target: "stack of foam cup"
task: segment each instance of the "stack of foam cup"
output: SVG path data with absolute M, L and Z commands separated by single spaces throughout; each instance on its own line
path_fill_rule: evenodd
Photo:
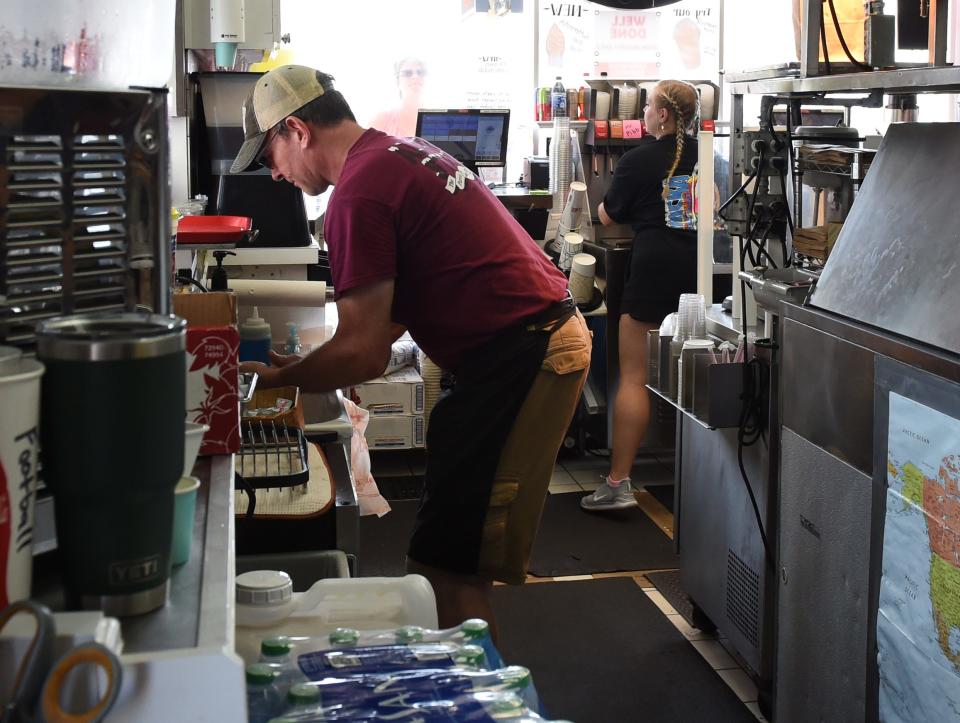
M 596 260 L 591 254 L 579 253 L 572 258 L 569 282 L 569 288 L 576 304 L 585 304 L 591 301 L 593 294 Z

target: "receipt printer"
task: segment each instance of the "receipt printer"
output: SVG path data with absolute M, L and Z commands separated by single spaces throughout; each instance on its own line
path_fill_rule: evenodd
M 526 156 L 524 160 L 523 175 L 524 181 L 530 190 L 549 190 L 549 160 L 547 157 L 533 156 Z

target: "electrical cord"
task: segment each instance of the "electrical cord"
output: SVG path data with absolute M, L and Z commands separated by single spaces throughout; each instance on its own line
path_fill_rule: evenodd
M 176 277 L 176 281 L 183 284 L 191 284 L 197 287 L 201 292 L 207 293 L 208 289 L 201 283 L 188 274 L 182 273 L 178 273 Z
M 765 375 L 765 370 L 762 362 L 755 358 L 744 362 L 744 388 L 742 397 L 743 403 L 738 432 L 738 466 L 752 506 L 765 554 L 765 558 L 771 573 L 775 574 L 775 561 L 768 541 L 757 501 L 745 467 L 743 456 L 744 448 L 754 445 L 763 435 L 760 402 L 760 397 L 757 392 L 762 387 Z
M 757 178 L 757 172 L 752 172 L 743 183 L 719 208 L 717 212 L 718 216 L 725 221 L 728 221 L 727 217 L 722 213 L 739 195 L 743 193 L 750 182 Z
M 827 0 L 830 10 L 833 23 L 838 39 L 845 54 L 851 63 L 858 68 L 864 70 L 873 71 L 872 67 L 865 63 L 857 60 L 853 57 L 847 45 L 839 24 L 838 16 L 834 4 L 834 0 Z M 821 27 L 823 24 L 821 17 Z
M 826 75 L 831 75 L 832 73 L 827 41 L 826 30 L 826 26 L 823 20 L 823 12 L 821 9 L 820 34 L 820 43 L 824 56 Z M 824 2 L 821 0 L 821 4 Z
M 741 395 L 742 404 L 737 436 L 738 444 L 737 458 L 741 476 L 751 502 L 765 554 L 765 559 L 772 575 L 775 574 L 776 566 L 753 490 L 748 477 L 743 459 L 743 451 L 745 447 L 754 445 L 759 438 L 764 438 L 759 396 L 756 391 L 763 386 L 756 383 L 756 377 L 764 378 L 764 366 L 757 358 L 749 359 L 749 347 L 747 340 L 746 283 L 741 279 L 741 321 L 743 332 L 744 356 L 743 391 Z M 745 252 L 741 246 L 741 255 Z
M 753 213 L 760 186 L 760 174 L 762 167 L 763 169 L 765 147 L 761 145 L 758 150 L 757 175 L 757 181 L 754 186 L 750 201 L 747 209 L 746 222 L 749 230 L 749 228 L 753 218 Z

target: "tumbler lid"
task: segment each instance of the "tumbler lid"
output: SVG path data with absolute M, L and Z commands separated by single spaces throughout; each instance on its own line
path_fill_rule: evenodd
M 236 602 L 241 604 L 258 605 L 275 605 L 286 601 L 292 598 L 292 581 L 289 575 L 283 571 L 263 570 L 245 572 L 236 577 Z
M 150 358 L 185 351 L 186 321 L 178 317 L 136 312 L 106 312 L 55 317 L 39 323 L 36 327 L 38 356 L 42 359 L 82 361 L 111 361 Z

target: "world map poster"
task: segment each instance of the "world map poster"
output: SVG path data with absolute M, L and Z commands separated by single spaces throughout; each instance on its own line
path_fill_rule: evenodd
M 960 721 L 960 421 L 891 391 L 889 397 L 889 415 L 887 457 L 887 491 L 877 635 L 879 676 L 879 713 L 882 721 Z

